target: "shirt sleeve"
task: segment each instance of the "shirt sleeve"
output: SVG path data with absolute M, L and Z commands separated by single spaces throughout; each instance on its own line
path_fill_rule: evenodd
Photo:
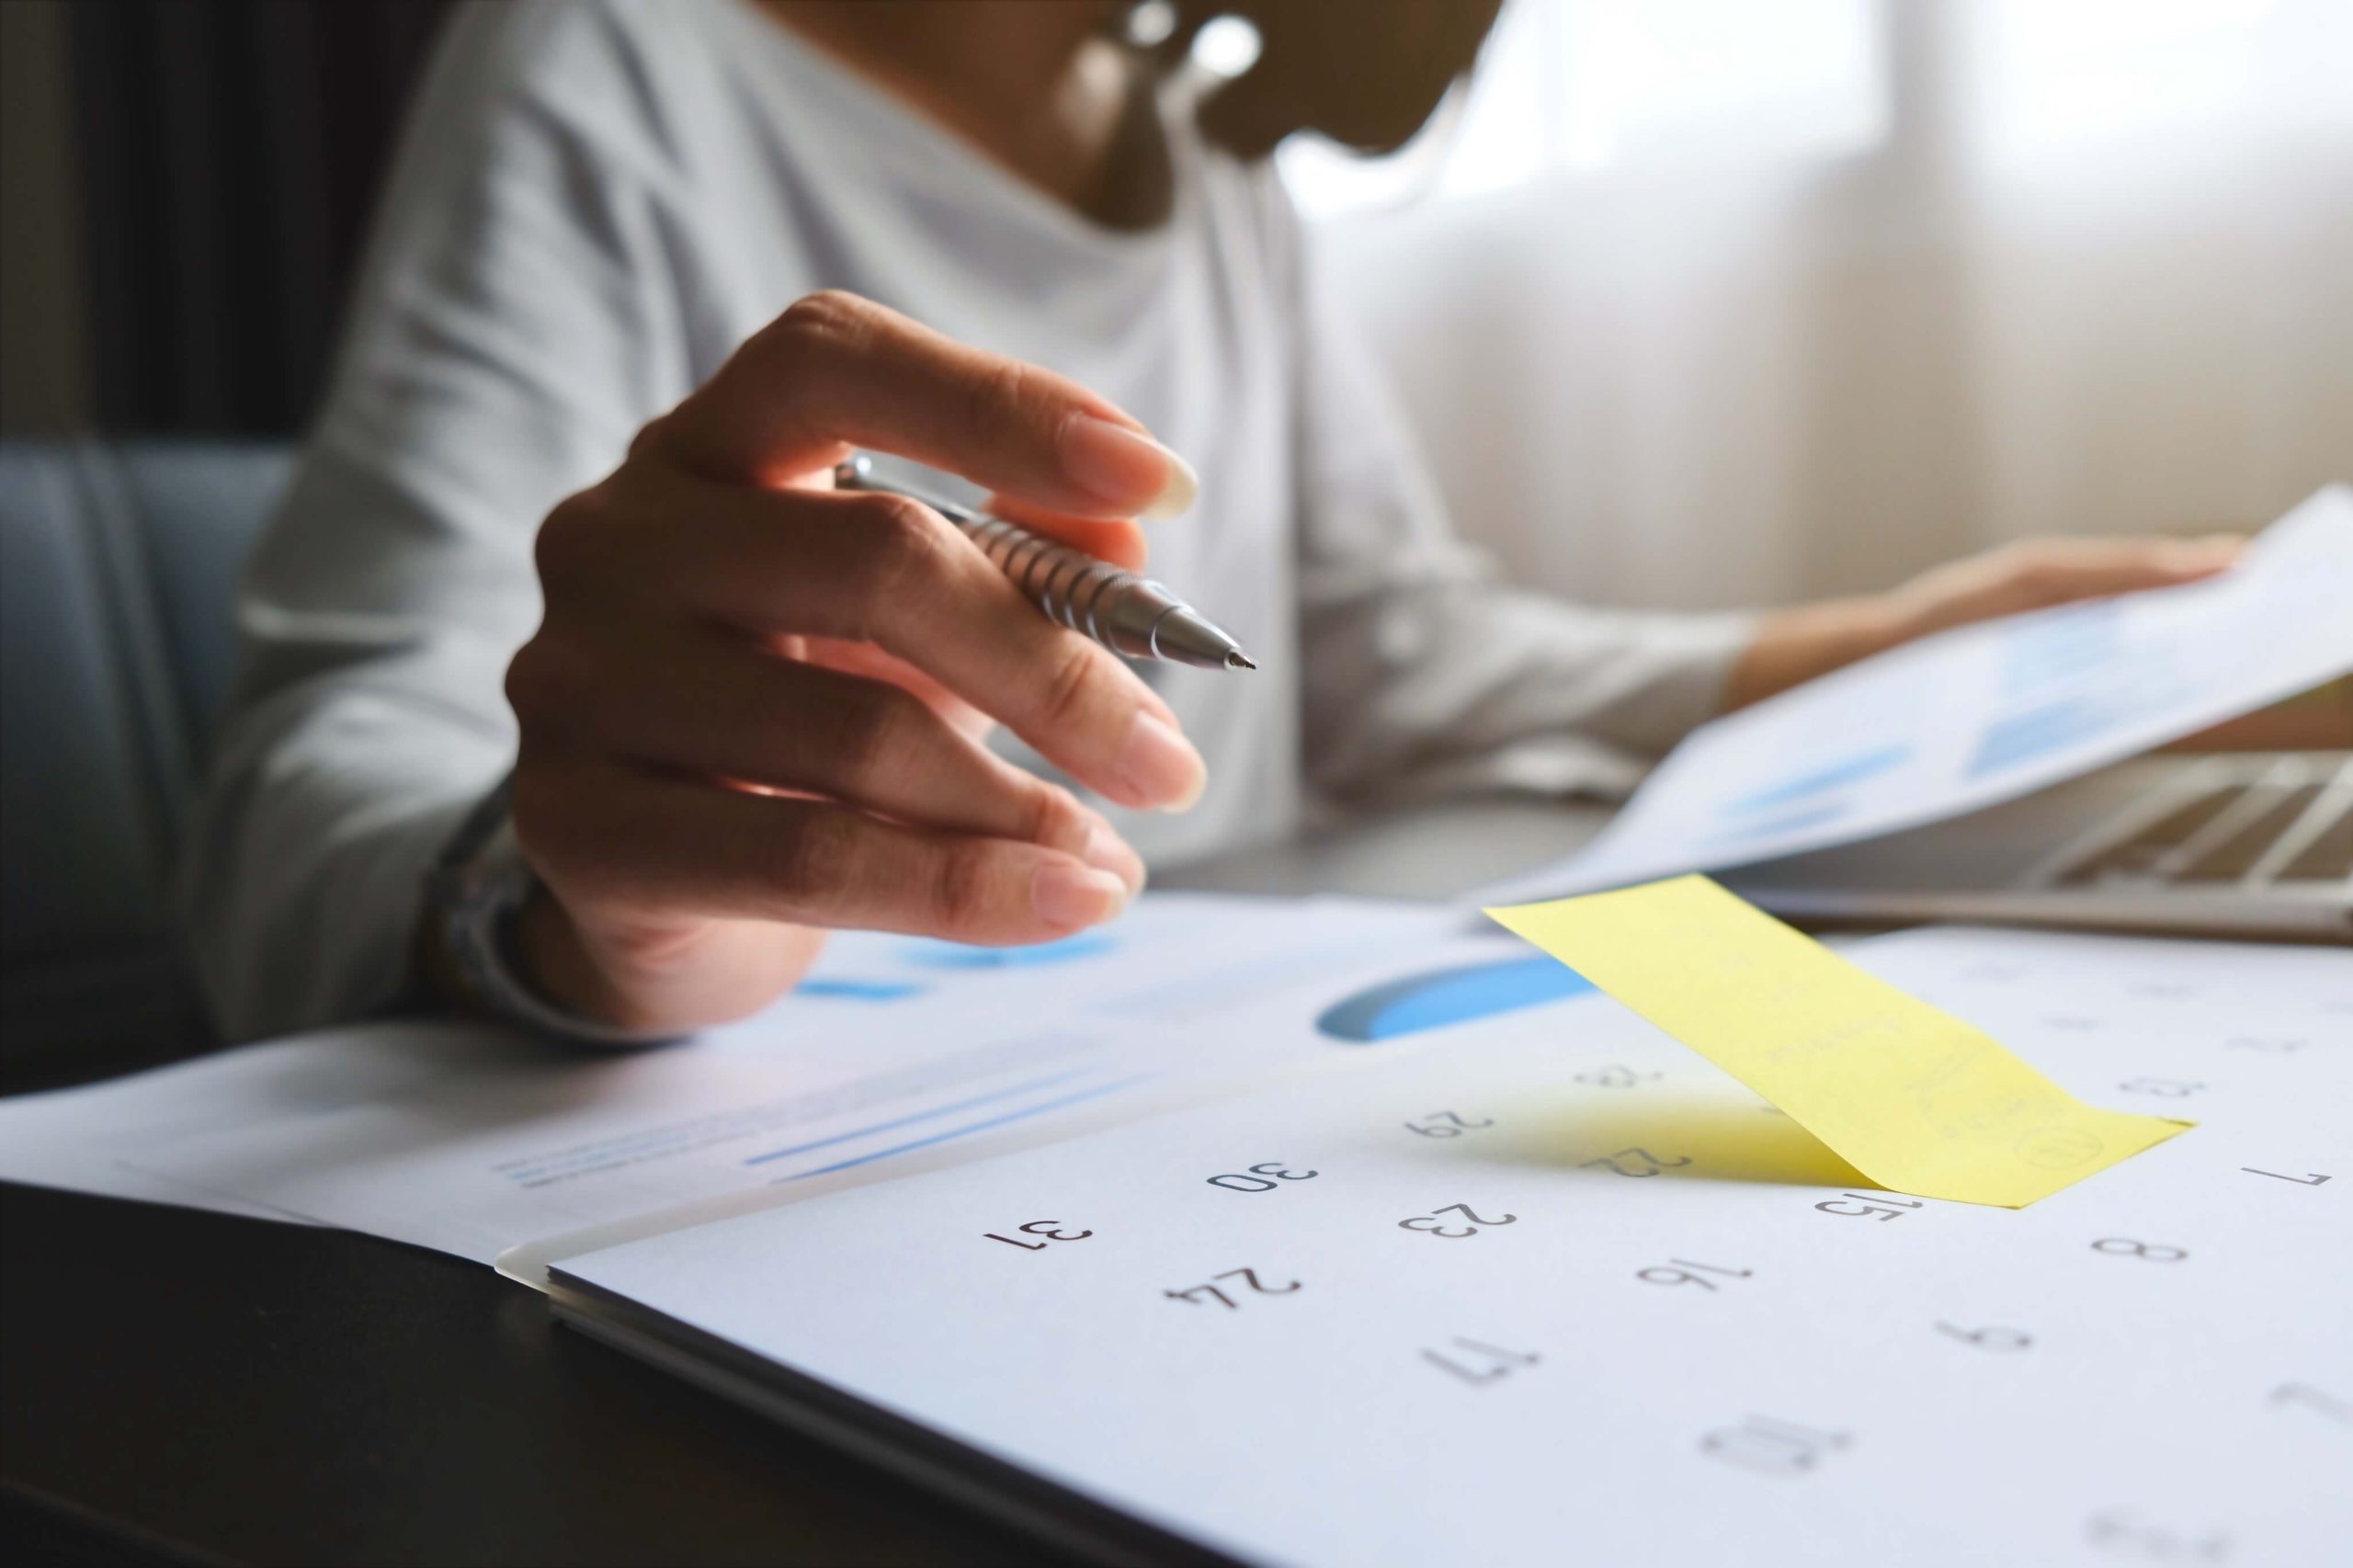
M 1717 713 L 1732 666 L 1753 632 L 1752 617 L 1587 608 L 1508 586 L 1490 561 L 1455 537 L 1408 424 L 1389 391 L 1382 369 L 1348 321 L 1295 262 L 1290 270 L 1296 297 L 1302 653 L 1305 670 L 1304 733 L 1310 778 L 1324 791 L 1344 797 L 1391 797 L 1483 789 L 1622 794 L 1685 733 Z M 1293 258 L 1299 257 L 1296 222 L 1284 207 Z
M 538 4 L 473 9 L 455 18 L 412 113 L 327 399 L 285 501 L 256 548 L 238 602 L 244 661 L 182 872 L 191 940 L 216 1020 L 229 1039 L 252 1038 L 355 1017 L 393 1002 L 406 986 L 426 872 L 464 816 L 511 767 L 516 733 L 501 691 L 506 665 L 540 613 L 531 552 L 538 523 L 555 502 L 613 467 L 637 427 L 691 387 L 668 267 L 671 214 L 647 174 L 654 137 L 631 138 L 631 95 L 643 87 L 608 17 L 593 7 Z

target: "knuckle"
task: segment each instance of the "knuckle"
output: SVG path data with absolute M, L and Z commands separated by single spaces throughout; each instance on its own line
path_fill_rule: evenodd
M 828 745 L 835 767 L 847 783 L 868 782 L 883 776 L 900 758 L 918 721 L 913 710 L 917 699 L 899 689 L 878 682 L 872 689 L 837 702 L 828 728 Z
M 988 441 L 1003 437 L 1008 426 L 1019 423 L 1023 413 L 1035 403 L 1036 376 L 1029 367 L 1012 359 L 1000 360 L 974 378 L 966 395 L 965 415 L 970 435 L 977 441 Z
M 983 926 L 990 903 L 991 875 L 990 858 L 979 845 L 967 843 L 949 846 L 939 858 L 930 890 L 930 909 L 941 930 L 967 933 Z
M 524 644 L 508 662 L 503 685 L 506 699 L 519 720 L 529 726 L 542 713 L 561 706 L 559 660 L 541 633 Z
M 797 905 L 822 905 L 826 896 L 842 889 L 850 863 L 850 846 L 835 813 L 823 808 L 782 812 L 760 849 L 760 870 L 764 881 L 777 893 Z
M 670 415 L 658 415 L 645 423 L 632 438 L 627 450 L 627 459 L 631 461 L 648 461 L 663 450 L 669 437 Z
M 905 496 L 871 493 L 856 498 L 860 516 L 859 585 L 877 601 L 920 592 L 944 571 L 947 546 L 946 525 L 926 507 Z
M 1086 713 L 1097 687 L 1098 669 L 1097 648 L 1072 633 L 1063 637 L 1041 687 L 1040 719 L 1048 729 L 1061 732 L 1077 724 Z
M 802 297 L 785 309 L 764 336 L 778 354 L 788 360 L 804 360 L 858 347 L 870 333 L 873 307 L 861 298 L 841 290 L 824 290 Z
M 1086 813 L 1068 790 L 1042 780 L 1032 780 L 1024 807 L 1022 835 L 1034 842 L 1050 846 L 1076 846 L 1084 844 L 1090 830 Z
M 582 491 L 559 503 L 545 517 L 533 541 L 534 567 L 545 592 L 551 597 L 573 589 L 593 572 L 596 554 L 596 540 L 605 505 L 597 491 Z
M 532 538 L 532 570 L 539 572 L 539 585 L 551 593 L 574 579 L 581 554 L 581 534 L 585 527 L 580 495 L 557 503 Z

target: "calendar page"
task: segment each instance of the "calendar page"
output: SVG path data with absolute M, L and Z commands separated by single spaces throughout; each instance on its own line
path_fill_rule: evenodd
M 1486 944 L 1345 997 L 1305 985 L 1200 1026 L 1275 1041 L 1316 1030 L 1336 1046 L 1325 1062 L 1232 1097 L 958 1169 L 844 1191 L 569 1260 L 561 1272 L 1203 1545 L 1246 1560 L 1309 1563 L 2345 1563 L 2353 1539 L 2353 955 L 2329 950 L 1933 929 L 1849 949 L 1865 968 L 1980 1026 L 2088 1102 L 2194 1119 L 2189 1131 L 2020 1210 L 1928 1200 L 1874 1188 L 1770 1106 L 1600 994 L 1516 995 L 1502 976 L 1525 955 Z

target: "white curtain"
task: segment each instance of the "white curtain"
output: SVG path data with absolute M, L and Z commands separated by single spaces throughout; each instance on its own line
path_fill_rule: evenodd
M 2353 478 L 2353 3 L 2323 0 L 1513 0 L 1463 102 L 1399 158 L 1362 166 L 1316 146 L 1286 148 L 1287 175 L 1318 228 L 1318 265 L 1352 299 L 1416 415 L 1460 524 L 1528 581 L 1594 601 L 1700 608 L 1862 590 L 2001 540 L 2047 532 L 2194 531 L 2259 525 L 2329 479 Z

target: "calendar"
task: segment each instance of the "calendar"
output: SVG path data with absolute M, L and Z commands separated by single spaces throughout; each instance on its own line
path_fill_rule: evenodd
M 779 1410 L 794 1403 L 966 1478 L 1023 1476 L 1057 1505 L 1132 1521 L 1163 1546 L 1241 1561 L 1293 1563 L 2336 1564 L 2353 1551 L 2353 956 L 2339 950 L 1931 928 L 1848 949 L 1864 969 L 1986 1030 L 2086 1102 L 2192 1120 L 2191 1130 L 2020 1210 L 1907 1197 L 1875 1187 L 1775 1108 L 1603 995 L 1540 980 L 1521 949 L 1466 936 L 1404 974 L 1313 977 L 1189 1022 L 1226 1046 L 1262 1040 L 1280 1068 L 1233 1092 L 972 1165 L 822 1191 L 562 1261 L 551 1278 L 565 1312 L 590 1330 Z

